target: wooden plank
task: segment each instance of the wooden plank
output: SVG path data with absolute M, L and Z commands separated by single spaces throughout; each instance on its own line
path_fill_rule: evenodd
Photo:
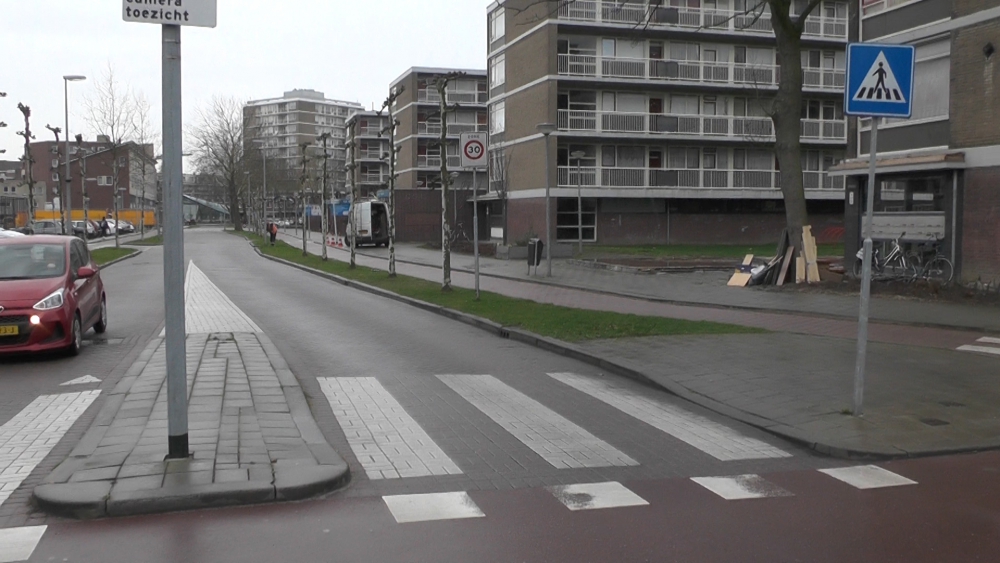
M 778 286 L 782 286 L 788 278 L 788 275 L 794 254 L 794 247 L 789 246 L 786 250 L 778 277 L 776 282 Z
M 745 287 L 749 282 L 751 278 L 751 273 L 745 273 L 737 272 L 732 276 L 727 285 L 733 287 Z
M 806 275 L 805 260 L 800 256 L 795 256 L 796 272 L 796 283 L 804 283 L 806 280 Z
M 803 226 L 803 254 L 805 255 L 806 269 L 806 281 L 809 283 L 816 283 L 820 281 L 820 277 L 817 260 L 817 249 L 815 239 L 812 235 L 811 230 L 811 226 Z

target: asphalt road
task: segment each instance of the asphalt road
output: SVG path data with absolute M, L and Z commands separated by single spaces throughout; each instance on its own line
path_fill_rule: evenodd
M 424 311 L 357 291 L 256 256 L 245 241 L 231 235 L 200 229 L 187 232 L 187 257 L 273 340 L 306 391 L 314 414 L 327 439 L 351 465 L 353 481 L 347 491 L 300 503 L 80 523 L 36 518 L 0 520 L 0 533 L 36 533 L 20 527 L 47 522 L 30 561 L 138 562 L 319 561 L 993 561 L 999 542 L 996 513 L 1000 500 L 1000 453 L 879 464 L 883 469 L 861 469 L 866 477 L 852 484 L 819 471 L 860 465 L 827 459 L 662 393 L 569 359 L 503 339 Z M 123 345 L 91 345 L 79 359 L 2 363 L 1 391 L 20 398 L 2 406 L 0 421 L 7 420 L 39 393 L 59 392 L 58 384 L 85 373 L 108 374 L 102 388 L 127 366 L 130 353 L 157 332 L 163 318 L 158 248 L 105 272 L 112 312 L 111 339 L 124 339 Z M 409 455 L 413 474 L 385 474 L 377 458 Z M 86 423 L 82 417 L 58 446 L 66 452 Z M 16 493 L 44 474 L 43 463 Z M 2 504 L 24 512 L 18 496 Z M 382 438 L 363 444 L 358 441 L 369 433 Z M 58 448 L 44 462 L 55 466 Z

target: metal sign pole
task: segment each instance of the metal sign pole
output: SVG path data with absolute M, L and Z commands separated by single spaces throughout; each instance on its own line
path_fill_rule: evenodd
M 182 183 L 183 179 L 182 148 L 181 26 L 162 25 L 162 62 L 164 210 L 164 288 L 166 331 L 166 347 L 169 459 L 185 458 L 189 456 L 188 435 L 185 314 L 184 287 L 184 268 Z
M 866 204 L 866 215 L 864 231 L 865 237 L 864 242 L 858 338 L 856 364 L 854 383 L 853 415 L 860 417 L 863 413 L 863 397 L 864 393 L 866 358 L 868 339 L 868 329 L 872 266 L 872 255 L 873 243 L 872 239 L 874 195 L 876 187 L 876 162 L 878 122 L 879 118 L 873 117 L 872 122 Z
M 479 228 L 478 201 L 477 169 L 473 167 L 473 193 L 474 215 L 473 221 L 474 239 L 475 275 L 475 283 L 476 299 L 479 300 L 480 296 L 480 263 L 479 240 L 478 232 Z

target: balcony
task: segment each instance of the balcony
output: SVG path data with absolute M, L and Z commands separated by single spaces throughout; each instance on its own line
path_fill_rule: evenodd
M 582 167 L 578 169 L 574 166 L 558 168 L 558 187 L 573 188 L 578 186 L 586 188 L 672 188 L 695 189 L 780 189 L 780 175 L 778 171 L 770 170 L 705 169 L 699 168 L 670 169 L 632 168 L 606 168 Z M 819 189 L 840 190 L 844 188 L 843 177 L 832 177 L 821 171 L 805 171 L 803 177 L 805 189 Z
M 596 0 L 578 0 L 560 6 L 558 19 L 594 23 L 621 24 L 632 26 L 642 26 L 654 29 L 672 28 L 689 29 L 693 31 L 712 31 L 773 36 L 770 12 L 765 8 L 762 14 L 746 13 L 742 10 L 708 9 L 689 7 L 652 6 L 638 2 L 603 2 Z M 803 36 L 837 40 L 847 40 L 847 18 L 828 17 L 822 14 L 813 13 L 807 20 Z
M 355 156 L 356 160 L 381 160 L 382 155 L 382 151 L 379 149 L 370 149 L 366 150 L 359 150 Z
M 630 79 L 667 82 L 678 82 L 773 89 L 777 87 L 780 78 L 778 65 L 639 58 L 609 57 L 599 57 L 595 55 L 559 54 L 558 71 L 559 75 L 599 78 Z M 807 88 L 832 91 L 842 91 L 845 85 L 845 69 L 803 68 L 803 86 Z
M 447 136 L 458 136 L 463 133 L 470 132 L 488 132 L 488 125 L 482 124 L 478 125 L 476 124 L 452 123 L 448 125 Z M 421 135 L 430 135 L 439 136 L 441 133 L 441 124 L 430 122 L 418 122 L 417 132 Z
M 380 137 L 381 135 L 382 127 L 378 125 L 370 125 L 363 127 L 358 127 L 356 131 L 356 136 L 361 137 Z
M 358 176 L 358 184 L 375 185 L 380 185 L 388 183 L 388 175 L 381 175 L 377 173 L 371 173 L 365 174 L 363 173 Z
M 480 104 L 485 105 L 489 98 L 488 93 L 484 92 L 458 91 L 448 91 L 446 94 L 447 104 Z M 420 89 L 418 92 L 418 102 L 433 103 L 439 104 L 441 100 L 439 93 L 433 89 Z
M 417 156 L 417 168 L 428 168 L 439 169 L 441 165 L 441 156 Z M 447 164 L 450 170 L 456 170 L 461 167 L 461 158 L 457 155 L 451 155 L 447 157 Z
M 772 119 L 768 117 L 705 115 L 658 114 L 571 110 L 559 110 L 557 124 L 559 131 L 607 133 L 628 133 L 658 135 L 691 135 L 734 140 L 775 141 Z M 807 140 L 846 142 L 846 121 L 814 120 L 802 119 L 802 139 Z

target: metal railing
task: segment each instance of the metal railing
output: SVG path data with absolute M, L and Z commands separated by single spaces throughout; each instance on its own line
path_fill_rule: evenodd
M 772 88 L 778 85 L 780 78 L 778 65 L 663 59 L 613 57 L 599 57 L 595 55 L 559 54 L 558 59 L 558 74 L 568 76 L 579 76 L 603 78 L 638 79 L 655 81 L 704 83 L 716 85 L 723 84 Z M 803 73 L 803 85 L 810 88 L 828 90 L 842 90 L 845 83 L 845 71 L 841 69 L 822 69 L 804 68 Z
M 357 127 L 357 136 L 374 137 L 380 136 L 382 130 L 382 126 L 369 126 L 365 127 Z
M 780 173 L 775 170 L 752 170 L 685 168 L 641 168 L 629 167 L 607 168 L 565 166 L 559 167 L 557 175 L 558 186 L 570 188 L 579 186 L 593 188 L 719 188 L 780 189 Z M 806 171 L 803 175 L 805 189 L 844 189 L 843 177 L 832 177 L 821 171 Z
M 594 111 L 590 110 L 558 110 L 557 122 L 558 130 L 610 133 L 637 133 L 659 135 L 676 134 L 761 140 L 774 140 L 774 131 L 772 120 L 768 117 L 685 114 L 660 114 Z M 802 123 L 802 139 L 846 141 L 846 122 L 836 121 L 804 119 Z
M 441 156 L 417 156 L 417 168 L 439 168 L 441 165 Z M 449 155 L 447 161 L 448 167 L 452 169 L 457 169 L 461 164 L 461 158 L 456 155 Z
M 448 104 L 485 104 L 489 97 L 488 93 L 483 92 L 461 91 L 448 91 L 445 96 Z M 426 89 L 420 89 L 418 92 L 418 101 L 423 102 L 440 103 L 441 98 L 439 94 L 436 90 Z
M 450 123 L 448 127 L 447 135 L 456 136 L 466 132 L 488 132 L 488 125 L 482 124 Z M 441 131 L 441 123 L 418 122 L 417 130 L 418 134 L 427 135 L 440 135 Z
M 748 13 L 741 10 L 711 9 L 665 6 L 639 2 L 603 2 L 596 0 L 578 0 L 562 5 L 559 10 L 559 19 L 600 23 L 639 25 L 651 28 L 674 28 L 705 29 L 714 31 L 773 35 L 770 11 L 765 7 L 761 10 L 752 10 Z M 814 12 L 806 21 L 804 35 L 835 39 L 847 39 L 847 18 L 830 17 Z M 906 0 L 885 0 L 896 4 Z

